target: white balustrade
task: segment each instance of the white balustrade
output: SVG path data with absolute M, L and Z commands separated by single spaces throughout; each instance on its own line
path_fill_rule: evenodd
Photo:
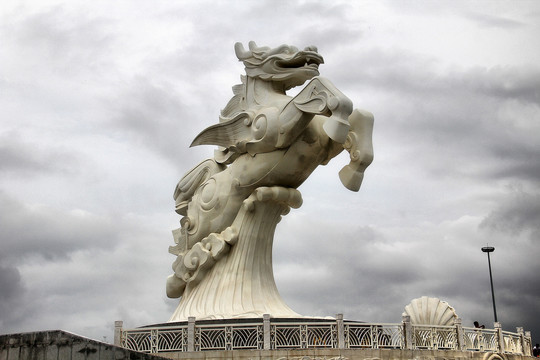
M 425 350 L 462 350 L 484 352 L 500 352 L 508 354 L 531 355 L 531 335 L 520 327 L 516 333 L 501 330 L 499 323 L 495 329 L 485 329 L 461 327 L 461 321 L 457 320 L 455 326 L 415 325 L 408 322 L 408 317 L 404 317 L 404 322 L 395 324 L 381 323 L 363 323 L 344 320 L 339 313 L 335 320 L 289 319 L 273 319 L 267 316 L 249 321 L 202 321 L 198 323 L 193 319 L 180 325 L 165 325 L 126 330 L 117 327 L 116 331 L 120 334 L 119 345 L 132 350 L 148 353 L 224 350 L 304 349 L 323 348 L 336 349 L 340 348 L 351 349 L 402 349 Z

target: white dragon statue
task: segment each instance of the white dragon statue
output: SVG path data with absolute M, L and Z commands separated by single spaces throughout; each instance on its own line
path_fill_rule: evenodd
M 167 280 L 167 295 L 172 298 L 182 297 L 179 307 L 170 321 L 181 321 L 192 315 L 202 318 L 257 316 L 264 312 L 273 311 L 285 316 L 298 315 L 283 304 L 278 310 L 267 303 L 274 297 L 280 298 L 276 290 L 265 295 L 265 288 L 275 288 L 271 267 L 271 245 L 275 224 L 264 230 L 257 228 L 250 234 L 242 233 L 240 214 L 243 208 L 252 211 L 254 202 L 271 200 L 285 204 L 287 209 L 281 209 L 278 215 L 286 213 L 290 207 L 300 207 L 302 200 L 297 189 L 318 166 L 326 164 L 345 148 L 350 154 L 351 162 L 340 171 L 340 179 L 349 190 L 359 191 L 365 168 L 373 161 L 372 135 L 373 116 L 365 111 L 353 110 L 352 102 L 328 80 L 318 76 L 323 59 L 313 45 L 300 50 L 293 46 L 285 45 L 274 48 L 258 46 L 251 41 L 247 51 L 240 42 L 235 44 L 236 57 L 245 65 L 246 75 L 241 77 L 242 83 L 233 87 L 233 96 L 221 113 L 218 124 L 208 127 L 195 138 L 191 145 L 218 145 L 214 158 L 205 160 L 188 172 L 179 182 L 174 193 L 177 213 L 183 216 L 180 221 L 181 228 L 173 231 L 176 245 L 168 250 L 177 257 L 173 265 L 174 273 Z M 243 235 L 247 242 L 255 242 L 261 231 L 271 234 L 263 241 L 270 242 L 270 254 L 260 261 L 271 272 L 249 280 L 254 284 L 248 286 L 245 277 L 238 279 L 238 273 L 249 273 L 250 278 L 258 266 L 246 260 L 257 256 L 262 250 L 246 250 L 235 257 L 237 265 L 215 269 L 220 262 L 233 262 L 230 254 Z M 245 293 L 247 286 L 251 293 L 259 292 L 267 298 L 252 300 L 259 295 L 250 294 L 249 305 L 227 304 L 239 300 L 235 292 Z M 309 80 L 308 84 L 293 98 L 285 92 Z M 205 289 L 200 289 L 202 282 L 206 282 Z

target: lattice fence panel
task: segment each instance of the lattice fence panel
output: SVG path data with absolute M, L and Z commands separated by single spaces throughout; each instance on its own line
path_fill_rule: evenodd
M 233 349 L 259 349 L 259 335 L 260 337 L 258 326 L 253 326 L 251 327 L 233 328 L 232 339 L 232 343 Z
M 465 348 L 468 350 L 480 350 L 481 344 L 483 344 L 483 339 L 482 334 L 480 330 L 473 330 L 464 328 Z
M 271 328 L 271 340 L 273 349 L 286 348 L 301 348 L 301 341 L 300 326 L 272 325 Z
M 222 326 L 221 328 L 200 328 L 200 350 L 226 350 L 226 334 L 225 330 Z
M 504 350 L 508 353 L 522 353 L 521 342 L 521 338 L 518 334 L 506 333 L 508 332 L 503 332 L 504 346 L 505 344 Z
M 384 325 L 378 328 L 378 348 L 401 348 L 403 341 L 403 337 L 402 326 L 398 325 Z
M 371 330 L 371 326 L 367 325 L 345 325 L 346 331 L 346 347 L 353 348 L 371 348 L 373 347 Z
M 466 349 L 473 351 L 497 351 L 498 347 L 497 332 L 494 330 L 488 329 L 464 328 L 464 330 Z
M 496 331 L 494 330 L 482 330 L 483 338 L 484 339 L 483 344 L 483 350 L 486 351 L 494 351 L 494 352 L 498 351 L 498 336 Z
M 428 327 L 421 327 L 413 326 L 413 343 L 415 348 L 420 349 L 433 349 L 433 342 L 432 329 Z
M 124 332 L 123 339 L 123 347 L 133 350 L 137 351 L 150 353 L 152 348 L 152 344 L 150 331 L 144 331 L 140 332 Z
M 187 328 L 180 328 L 182 329 L 166 330 L 161 330 L 159 333 L 159 340 L 158 347 L 159 351 L 187 351 Z
M 331 325 L 325 325 L 321 326 L 308 326 L 307 331 L 307 347 L 312 348 L 332 348 L 336 347 L 334 341 L 335 337 L 333 334 L 333 330 Z
M 457 349 L 457 333 L 455 327 L 445 328 L 439 327 L 441 328 L 434 328 L 433 334 L 434 340 L 434 348 L 437 349 L 449 350 L 450 349 Z

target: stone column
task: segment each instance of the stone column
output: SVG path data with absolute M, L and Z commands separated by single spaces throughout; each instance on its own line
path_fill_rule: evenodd
M 270 350 L 271 348 L 271 329 L 270 318 L 270 314 L 263 314 L 263 335 L 264 347 L 263 345 L 264 350 Z
M 403 337 L 405 342 L 404 347 L 405 349 L 412 350 L 413 348 L 413 341 L 412 326 L 409 315 L 404 315 L 402 316 L 403 328 L 403 333 L 404 331 Z
M 497 348 L 497 352 L 502 353 L 504 353 L 505 350 L 504 339 L 502 332 L 502 327 L 500 322 L 495 322 L 494 325 L 494 329 L 496 330 L 498 346 Z
M 524 355 L 528 356 L 532 356 L 532 348 L 533 344 L 532 343 L 531 332 L 529 331 L 525 331 L 525 337 L 527 340 L 526 344 L 528 344 L 528 346 L 525 346 L 524 349 Z
M 523 327 L 518 327 L 517 326 L 516 331 L 518 334 L 520 339 L 519 339 L 521 354 L 524 354 L 525 352 L 525 346 L 524 331 Z
M 462 325 L 462 319 L 458 317 L 454 319 L 454 324 L 456 328 L 457 343 L 456 348 L 458 350 L 464 350 L 465 348 L 464 333 Z
M 343 318 L 343 314 L 336 314 L 337 338 L 337 346 L 340 350 L 345 348 L 345 336 L 344 331 L 345 331 Z
M 118 346 L 122 346 L 122 333 L 123 321 L 115 321 L 114 340 L 114 345 Z

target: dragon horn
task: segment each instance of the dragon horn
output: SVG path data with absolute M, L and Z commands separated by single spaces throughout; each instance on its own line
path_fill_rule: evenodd
M 235 51 L 236 55 L 239 60 L 244 60 L 251 57 L 252 56 L 252 52 L 250 51 L 246 51 L 243 46 L 241 42 L 237 42 L 235 45 Z
M 256 41 L 250 41 L 248 45 L 249 45 L 249 49 L 252 51 L 257 50 L 258 48 L 258 47 L 255 42 Z

